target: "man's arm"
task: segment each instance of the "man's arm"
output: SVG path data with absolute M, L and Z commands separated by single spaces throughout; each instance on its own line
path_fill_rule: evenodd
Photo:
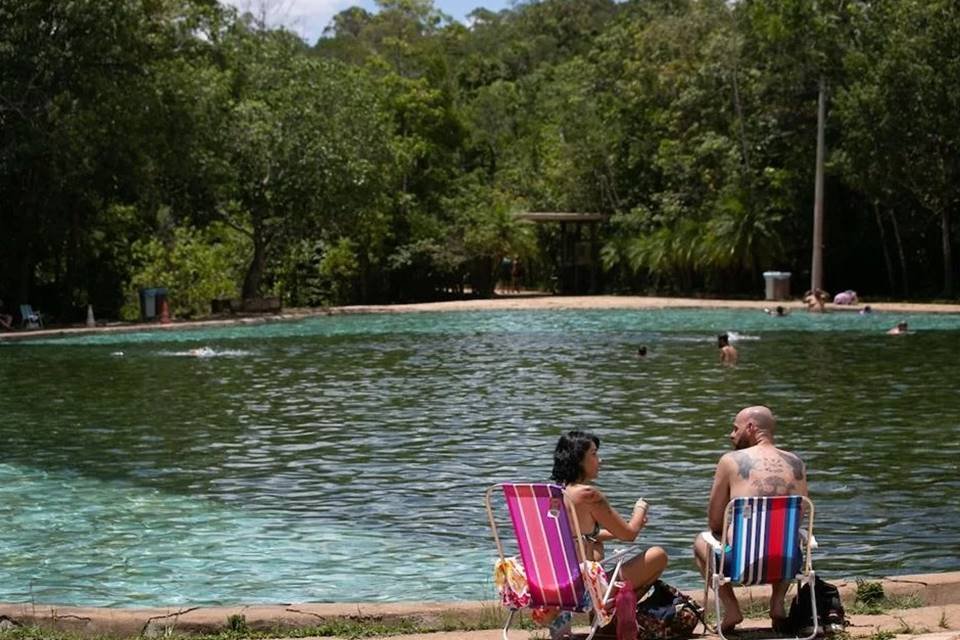
M 707 512 L 709 529 L 719 540 L 723 523 L 724 512 L 730 496 L 729 467 L 730 455 L 726 454 L 718 462 L 710 494 Z

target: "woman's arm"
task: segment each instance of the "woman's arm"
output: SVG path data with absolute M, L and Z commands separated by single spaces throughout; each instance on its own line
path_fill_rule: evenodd
M 646 509 L 640 506 L 640 500 L 635 505 L 630 520 L 626 521 L 611 507 L 603 494 L 600 494 L 600 499 L 591 505 L 591 514 L 594 518 L 603 528 L 598 536 L 598 541 L 614 540 L 633 541 L 637 536 L 646 523 Z

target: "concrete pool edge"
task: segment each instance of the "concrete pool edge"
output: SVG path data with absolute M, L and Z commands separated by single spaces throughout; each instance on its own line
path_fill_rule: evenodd
M 78 607 L 34 603 L 0 604 L 0 628 L 33 627 L 82 636 L 138 637 L 160 637 L 169 635 L 214 634 L 230 629 L 230 617 L 242 616 L 244 627 L 252 631 L 271 632 L 313 628 L 338 621 L 364 623 L 408 623 L 413 626 L 439 629 L 454 624 L 477 627 L 493 627 L 499 606 L 489 602 L 343 603 L 312 603 L 202 607 L 158 607 L 141 609 Z M 960 605 L 960 571 L 931 574 L 893 576 L 880 579 L 886 595 L 919 596 L 926 607 Z M 852 602 L 856 589 L 856 579 L 838 580 L 825 576 L 839 587 L 845 602 Z M 740 592 L 741 602 L 765 599 L 765 588 L 747 588 Z M 691 592 L 699 601 L 703 592 Z

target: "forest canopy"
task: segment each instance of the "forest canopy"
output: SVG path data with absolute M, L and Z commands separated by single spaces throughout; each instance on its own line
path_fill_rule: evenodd
M 208 315 L 211 299 L 277 296 L 288 306 L 428 300 L 461 295 L 491 295 L 504 261 L 522 260 L 528 286 L 554 287 L 562 251 L 558 224 L 532 224 L 516 214 L 531 211 L 602 213 L 595 237 L 599 288 L 609 292 L 758 296 L 764 270 L 792 271 L 795 291 L 809 283 L 818 97 L 823 86 L 827 105 L 824 266 L 826 288 L 884 297 L 954 297 L 955 213 L 960 201 L 960 8 L 954 0 L 525 0 L 499 12 L 476 9 L 464 25 L 440 13 L 430 0 L 378 0 L 376 12 L 354 7 L 338 13 L 316 43 L 210 0 L 0 0 L 0 295 L 7 307 L 28 302 L 64 323 L 79 320 L 90 303 L 105 317 L 136 317 L 138 287 L 165 286 L 178 316 Z

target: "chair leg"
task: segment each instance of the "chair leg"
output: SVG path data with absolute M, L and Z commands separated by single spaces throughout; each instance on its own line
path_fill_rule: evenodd
M 704 579 L 703 618 L 704 633 L 715 631 L 710 628 L 707 622 L 707 615 L 709 611 L 708 605 L 709 599 L 711 577 L 715 575 L 715 558 L 712 549 L 708 552 L 706 571 Z M 720 618 L 718 616 L 717 622 L 718 626 Z
M 708 553 L 707 563 L 704 578 L 704 591 L 703 608 L 705 612 L 708 611 L 708 601 L 710 582 L 710 578 L 714 573 L 714 555 L 711 548 Z
M 810 635 L 806 636 L 799 640 L 811 640 L 817 636 L 819 632 L 819 615 L 817 609 L 815 587 L 816 583 L 815 572 L 811 570 L 805 581 L 809 583 L 810 591 L 812 619 L 812 631 Z
M 507 632 L 518 609 L 511 609 L 508 617 L 502 631 L 502 640 L 509 640 Z
M 585 638 L 584 640 L 591 640 L 599 629 L 600 627 L 600 620 L 599 616 L 594 616 L 594 620 L 591 626 L 590 632 Z
M 721 578 L 718 574 L 714 573 L 713 578 L 712 577 L 716 614 L 716 632 L 722 640 L 727 640 L 723 633 L 722 622 L 722 616 L 721 603 L 719 595 L 719 591 Z

